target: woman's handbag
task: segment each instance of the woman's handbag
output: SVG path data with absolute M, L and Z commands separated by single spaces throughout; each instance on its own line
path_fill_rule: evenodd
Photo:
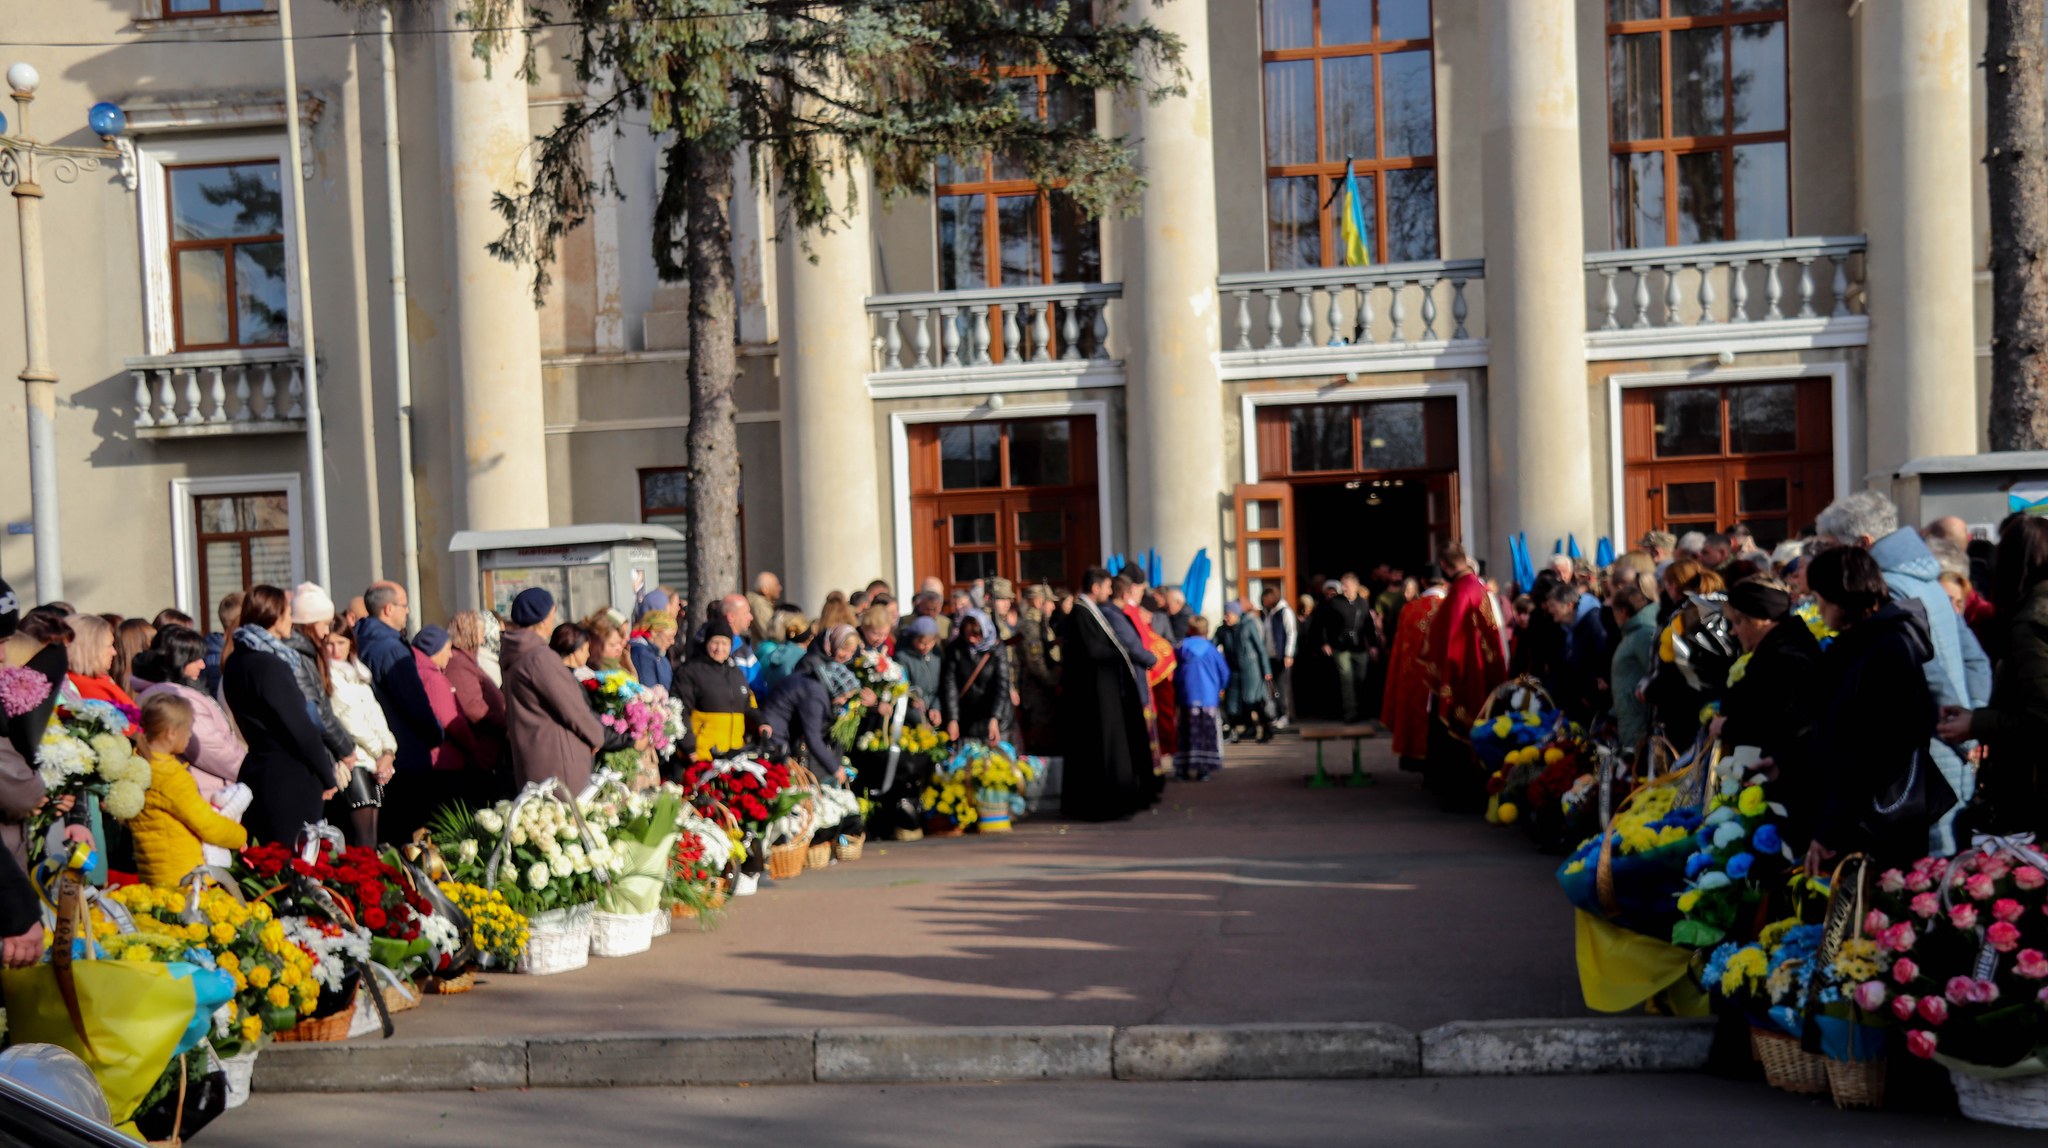
M 1926 853 L 1928 830 L 1959 803 L 1956 793 L 1933 759 L 1925 745 L 1918 746 L 1906 771 L 1876 788 L 1868 808 L 1859 811 L 1858 825 L 1875 855 L 1889 859 L 1920 857 Z
M 369 767 L 354 766 L 342 796 L 347 806 L 351 811 L 359 809 L 381 807 L 385 788 L 376 781 L 375 770 Z

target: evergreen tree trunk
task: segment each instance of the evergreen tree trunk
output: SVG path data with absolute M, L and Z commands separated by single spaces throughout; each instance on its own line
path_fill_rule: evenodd
M 2044 79 L 2043 52 L 2044 0 L 1990 0 L 1986 58 L 1988 173 L 1993 284 L 1992 385 L 1988 440 L 1995 450 L 2034 450 L 2048 447 L 2048 319 L 2048 268 L 2042 261 L 2048 250 L 2048 79 Z
M 733 151 L 728 147 L 685 142 L 690 179 L 684 241 L 685 269 L 690 291 L 688 321 L 690 348 L 687 369 L 690 409 L 687 437 L 689 489 L 688 596 L 699 605 L 741 589 L 739 530 L 739 466 L 733 393 L 736 374 L 736 321 L 730 214 L 734 185 Z

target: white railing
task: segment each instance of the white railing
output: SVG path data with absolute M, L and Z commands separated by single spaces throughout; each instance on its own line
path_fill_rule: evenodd
M 1223 341 L 1225 353 L 1321 349 L 1334 346 L 1369 347 L 1381 345 L 1397 348 L 1477 339 L 1471 286 L 1484 280 L 1484 260 L 1473 259 L 1222 275 L 1218 282 L 1225 299 L 1226 328 Z
M 1121 283 L 1080 283 L 870 296 L 865 304 L 874 321 L 875 374 L 927 371 L 976 371 L 1004 365 L 1106 362 L 1111 360 L 1111 305 L 1122 297 Z
M 1594 333 L 1728 325 L 1823 321 L 1862 315 L 1865 239 L 1859 236 L 1733 242 L 1591 253 L 1586 256 L 1591 305 L 1589 328 Z
M 247 433 L 271 433 L 302 430 L 304 417 L 300 351 L 294 348 L 281 348 L 199 351 L 130 358 L 125 364 L 133 382 L 134 424 L 140 436 L 153 437 Z

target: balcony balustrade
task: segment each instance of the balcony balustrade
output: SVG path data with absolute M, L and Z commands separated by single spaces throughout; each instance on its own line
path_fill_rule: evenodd
M 937 376 L 984 375 L 989 377 L 1059 371 L 1079 373 L 1114 362 L 1113 315 L 1122 293 L 1121 283 L 1036 284 L 989 289 L 869 296 L 866 307 L 874 322 L 874 377 L 877 382 L 909 381 Z
M 304 430 L 303 387 L 300 352 L 294 347 L 256 349 L 226 349 L 129 358 L 125 364 L 133 382 L 134 426 L 139 437 L 159 438 L 292 432 Z
M 1693 341 L 1753 339 L 1791 332 L 1857 334 L 1864 328 L 1864 238 L 1857 236 L 1733 242 L 1589 253 L 1586 258 L 1590 309 L 1589 344 L 1627 347 L 1676 337 Z
M 1224 363 L 1239 366 L 1278 365 L 1293 361 L 1369 361 L 1376 356 L 1411 362 L 1418 356 L 1440 356 L 1456 350 L 1484 351 L 1483 302 L 1484 261 L 1474 259 L 1223 275 L 1218 282 L 1224 299 Z

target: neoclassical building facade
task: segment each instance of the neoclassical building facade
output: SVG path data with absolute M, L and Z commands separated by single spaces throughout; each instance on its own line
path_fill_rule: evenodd
M 1170 580 L 1207 549 L 1215 595 L 1247 595 L 1385 561 L 1416 567 L 1454 536 L 1499 565 L 1515 532 L 1537 546 L 1748 522 L 1765 541 L 1797 530 L 1840 491 L 1888 480 L 1908 459 L 1979 451 L 1988 381 L 1988 232 L 1981 164 L 1983 4 L 1942 0 L 1175 0 L 1142 11 L 1184 40 L 1187 96 L 1147 105 L 1070 90 L 1056 74 L 1013 77 L 1018 96 L 1134 139 L 1147 184 L 1136 215 L 1095 221 L 990 156 L 942 164 L 931 195 L 865 208 L 832 234 L 778 242 L 772 188 L 749 188 L 737 206 L 743 557 L 807 604 L 876 576 L 1068 580 L 1107 555 L 1158 551 Z M 590 92 L 556 66 L 531 84 L 475 60 L 450 0 L 404 9 L 392 28 L 314 0 L 294 5 L 302 147 L 289 151 L 275 0 L 0 0 L 0 19 L 42 75 L 30 126 L 40 140 L 89 145 L 84 110 L 105 99 L 127 110 L 130 158 L 44 193 L 44 283 L 57 385 L 57 522 L 31 522 L 23 390 L 0 389 L 0 573 L 26 590 L 37 531 L 60 530 L 67 598 L 133 614 L 174 602 L 197 615 L 229 588 L 317 577 L 316 531 L 339 594 L 416 564 L 424 614 L 435 617 L 473 597 L 475 572 L 446 546 L 456 530 L 684 519 L 686 291 L 658 281 L 649 252 L 657 147 L 643 127 L 592 142 L 625 191 L 570 237 L 544 304 L 533 306 L 527 270 L 492 259 L 491 193 L 520 179 L 527 142 Z M 322 442 L 310 450 L 294 220 L 306 219 Z M 18 229 L 0 225 L 0 361 L 23 359 Z M 1345 173 L 1355 177 L 1368 264 L 1344 263 Z M 670 546 L 660 578 L 684 575 Z

